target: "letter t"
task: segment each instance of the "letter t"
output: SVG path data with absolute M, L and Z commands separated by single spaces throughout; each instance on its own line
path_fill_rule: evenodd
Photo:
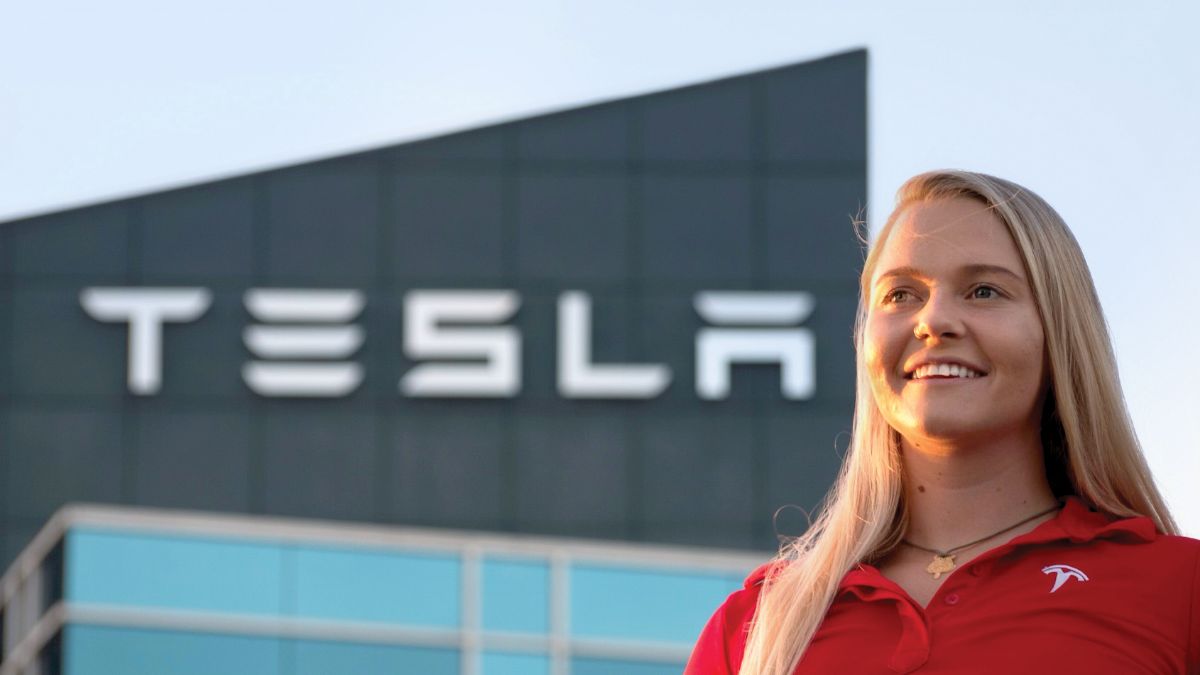
M 94 288 L 85 288 L 81 293 L 80 301 L 85 311 L 93 318 L 102 322 L 129 323 L 128 356 L 128 385 L 131 392 L 141 395 L 155 394 L 161 386 L 162 360 L 161 356 L 162 326 L 163 322 L 190 322 L 202 315 L 211 304 L 211 293 L 205 288 Z

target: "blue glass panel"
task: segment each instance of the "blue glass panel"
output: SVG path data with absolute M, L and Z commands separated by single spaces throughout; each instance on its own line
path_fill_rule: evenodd
M 571 631 L 574 636 L 663 641 L 692 644 L 712 612 L 738 585 L 726 574 L 697 572 L 693 573 L 633 568 L 579 565 L 572 568 L 570 574 Z
M 280 642 L 274 638 L 76 625 L 68 625 L 64 631 L 63 675 L 239 675 L 282 675 L 279 662 Z
M 483 566 L 482 623 L 484 630 L 527 632 L 544 634 L 549 632 L 549 568 L 545 562 L 502 559 L 484 559 Z
M 261 614 L 279 614 L 281 553 L 276 547 L 232 540 L 124 533 L 104 530 L 76 529 L 68 532 L 66 539 L 66 598 L 74 602 Z
M 296 570 L 295 614 L 306 617 L 377 622 L 430 627 L 457 628 L 460 620 L 460 597 L 461 563 L 457 556 L 370 550 L 313 548 L 295 550 Z
M 595 659 L 571 659 L 571 675 L 680 675 L 686 667 L 684 663 L 673 664 L 653 663 L 644 663 L 628 661 L 618 661 Z
M 295 675 L 330 675 L 342 673 L 364 675 L 459 675 L 460 668 L 459 653 L 453 650 L 385 645 L 354 644 L 314 641 L 295 642 Z
M 481 661 L 481 675 L 549 675 L 550 665 L 548 656 L 535 654 L 523 654 L 496 652 L 484 652 Z

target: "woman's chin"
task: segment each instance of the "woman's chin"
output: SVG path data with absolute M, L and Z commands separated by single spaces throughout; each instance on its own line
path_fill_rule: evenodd
M 973 423 L 969 420 L 964 420 L 960 415 L 940 415 L 926 416 L 913 420 L 911 424 L 902 425 L 898 430 L 901 436 L 911 445 L 917 448 L 961 445 L 996 433 L 1000 430 L 987 423 Z

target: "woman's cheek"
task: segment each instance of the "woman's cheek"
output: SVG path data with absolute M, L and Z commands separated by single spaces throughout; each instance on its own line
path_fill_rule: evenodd
M 895 391 L 894 384 L 889 376 L 888 359 L 888 353 L 877 346 L 867 348 L 864 359 L 873 398 L 878 408 L 886 414 L 890 416 L 897 407 L 899 392 Z
M 1030 317 L 1022 324 L 1016 324 L 1021 326 L 1019 333 L 1012 336 L 1011 342 L 1020 345 L 1019 355 L 1014 356 L 1019 362 L 1036 371 L 1030 373 L 1031 377 L 1039 381 L 1043 378 L 1045 371 L 1045 362 L 1044 335 L 1040 323 L 1035 315 Z
M 868 367 L 874 372 L 876 368 L 880 367 L 886 348 L 886 340 L 884 331 L 879 318 L 873 313 L 868 315 L 864 325 L 864 338 L 863 342 L 864 360 Z
M 884 388 L 888 385 L 887 378 L 887 369 L 885 363 L 885 359 L 886 353 L 880 349 L 877 345 L 870 345 L 865 349 L 864 358 L 864 362 L 872 387 L 877 395 L 880 393 L 880 389 Z

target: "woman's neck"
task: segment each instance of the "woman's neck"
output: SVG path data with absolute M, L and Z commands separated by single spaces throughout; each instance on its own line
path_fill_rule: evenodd
M 1017 523 L 1054 505 L 1056 498 L 1047 481 L 1040 442 L 1036 439 L 1010 437 L 960 447 L 944 444 L 918 447 L 902 439 L 905 493 L 909 517 L 905 539 L 921 546 L 943 550 L 957 547 Z M 995 543 L 983 542 L 989 548 Z M 1027 529 L 1037 526 L 1034 522 Z

